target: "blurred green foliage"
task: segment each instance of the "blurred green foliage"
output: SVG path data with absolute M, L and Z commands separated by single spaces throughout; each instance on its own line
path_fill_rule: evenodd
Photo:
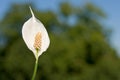
M 101 24 L 100 20 L 106 18 L 106 16 L 102 11 L 102 10 L 93 4 L 89 3 L 81 7 L 75 7 L 71 5 L 68 3 L 62 3 L 60 6 L 59 10 L 59 14 L 54 13 L 56 12 L 50 11 L 44 11 L 44 12 L 36 10 L 34 6 L 32 6 L 32 7 L 37 18 L 41 20 L 47 29 L 50 37 L 51 43 L 49 48 L 39 59 L 38 71 L 37 72 L 36 80 L 120 80 L 120 71 L 119 58 L 118 58 L 116 53 L 112 47 L 109 43 L 109 30 L 106 29 L 104 25 Z M 30 80 L 31 77 L 33 72 L 34 65 L 35 59 L 33 53 L 29 51 L 24 42 L 22 39 L 21 32 L 22 27 L 23 23 L 31 17 L 31 15 L 27 4 L 13 4 L 10 8 L 10 10 L 6 13 L 5 17 L 1 20 L 0 25 L 0 80 Z M 73 19 L 72 23 L 68 20 Z

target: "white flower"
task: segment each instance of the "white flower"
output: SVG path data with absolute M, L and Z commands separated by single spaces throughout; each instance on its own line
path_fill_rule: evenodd
M 30 9 L 32 16 L 29 20 L 25 22 L 22 29 L 22 33 L 23 39 L 25 42 L 27 46 L 34 54 L 36 59 L 38 59 L 39 56 L 45 51 L 46 51 L 49 46 L 50 42 L 48 34 L 43 24 L 35 17 L 33 12 L 31 8 Z

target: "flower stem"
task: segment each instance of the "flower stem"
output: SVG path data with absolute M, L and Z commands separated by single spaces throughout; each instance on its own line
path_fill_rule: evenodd
M 36 59 L 34 70 L 34 72 L 31 80 L 35 80 L 35 78 L 37 70 L 38 63 L 38 59 Z
M 36 72 L 37 72 L 38 62 L 38 49 L 37 51 L 37 56 L 34 68 L 34 73 L 33 71 L 32 79 L 30 80 L 35 80 Z

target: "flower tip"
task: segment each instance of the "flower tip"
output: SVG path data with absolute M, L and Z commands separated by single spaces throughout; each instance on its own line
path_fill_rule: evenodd
M 32 6 L 29 6 L 30 10 L 31 13 L 33 18 L 35 18 L 33 11 L 31 7 Z

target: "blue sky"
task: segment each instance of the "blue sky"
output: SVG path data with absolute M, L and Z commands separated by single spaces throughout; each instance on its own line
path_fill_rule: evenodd
M 112 35 L 111 36 L 111 42 L 112 46 L 114 46 L 117 50 L 120 55 L 120 48 L 119 50 L 120 46 L 120 26 L 119 28 L 120 24 L 119 20 L 120 18 L 120 0 L 1 0 L 0 5 L 1 9 L 0 7 L 0 19 L 2 19 L 4 15 L 9 8 L 12 3 L 19 3 L 17 2 L 22 3 L 33 2 L 36 6 L 38 9 L 47 10 L 51 9 L 52 10 L 57 10 L 58 8 L 59 3 L 65 1 L 67 1 L 71 3 L 71 4 L 78 5 L 82 5 L 86 2 L 88 1 L 94 3 L 98 6 L 107 14 L 107 19 L 103 22 L 109 27 L 107 28 L 111 28 L 113 31 Z

